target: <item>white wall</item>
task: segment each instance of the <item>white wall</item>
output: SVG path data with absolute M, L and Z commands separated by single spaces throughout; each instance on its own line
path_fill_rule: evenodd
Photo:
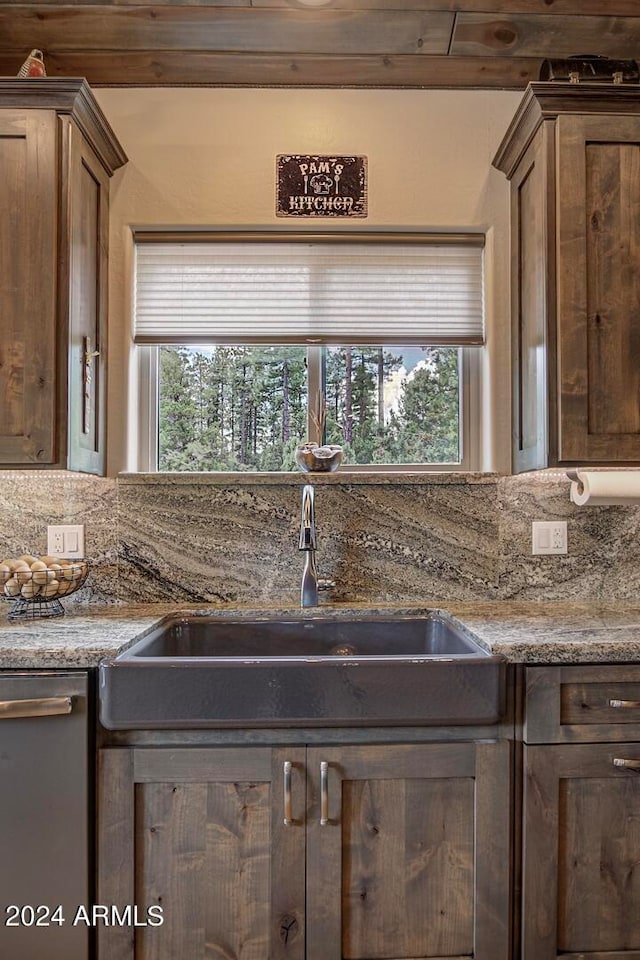
M 129 396 L 131 226 L 193 226 L 339 230 L 344 229 L 487 230 L 487 344 L 483 404 L 488 430 L 483 468 L 510 471 L 510 415 L 508 253 L 508 184 L 490 163 L 521 97 L 514 92 L 349 90 L 153 88 L 147 89 L 98 89 L 95 94 L 128 155 L 129 163 L 115 175 L 112 185 L 109 344 L 109 473 L 131 467 L 132 436 L 127 447 L 125 424 L 135 396 Z M 369 163 L 369 215 L 365 220 L 303 219 L 282 220 L 275 217 L 275 156 L 280 153 L 364 154 Z

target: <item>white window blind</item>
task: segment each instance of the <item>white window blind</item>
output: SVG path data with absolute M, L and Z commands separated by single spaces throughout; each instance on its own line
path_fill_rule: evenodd
M 474 237 L 466 242 L 240 242 L 136 242 L 135 340 L 139 343 L 344 343 L 446 345 L 483 343 L 483 237 Z

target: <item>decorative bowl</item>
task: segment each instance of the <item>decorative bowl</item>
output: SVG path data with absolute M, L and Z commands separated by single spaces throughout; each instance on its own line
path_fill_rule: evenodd
M 342 446 L 330 444 L 321 446 L 313 442 L 307 442 L 297 446 L 295 453 L 296 462 L 303 472 L 332 472 L 338 469 L 341 463 L 343 455 Z
M 0 579 L 5 597 L 14 601 L 8 615 L 11 620 L 22 617 L 31 618 L 64 615 L 64 609 L 59 601 L 61 597 L 74 593 L 85 582 L 88 572 L 88 563 L 84 560 L 72 560 L 51 556 L 37 557 L 30 555 L 24 555 L 16 559 L 6 559 L 0 562 Z

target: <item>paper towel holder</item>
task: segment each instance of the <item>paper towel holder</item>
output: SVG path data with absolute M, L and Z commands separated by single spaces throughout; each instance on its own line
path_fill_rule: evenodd
M 582 493 L 584 488 L 581 480 L 578 474 L 578 468 L 566 470 L 566 475 L 569 480 L 578 484 L 578 488 L 580 493 Z
M 594 469 L 585 467 L 567 470 L 566 474 L 571 482 L 570 495 L 571 502 L 580 507 L 617 506 L 615 505 L 630 506 L 640 504 L 640 470 L 612 469 Z

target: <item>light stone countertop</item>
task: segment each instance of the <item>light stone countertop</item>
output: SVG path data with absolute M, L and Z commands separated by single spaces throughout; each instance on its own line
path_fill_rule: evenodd
M 443 609 L 442 604 L 368 605 L 328 605 L 304 611 L 297 608 L 277 606 L 265 607 L 156 604 L 131 606 L 117 605 L 68 604 L 66 617 L 22 622 L 9 621 L 0 608 L 0 669 L 57 669 L 94 667 L 103 659 L 121 653 L 166 616 L 194 614 L 226 617 L 303 616 L 314 617 L 419 615 L 429 609 Z M 492 601 L 488 602 L 455 602 L 445 607 L 484 648 L 513 662 L 546 664 L 575 663 L 640 662 L 640 603 L 618 602 L 548 602 Z

